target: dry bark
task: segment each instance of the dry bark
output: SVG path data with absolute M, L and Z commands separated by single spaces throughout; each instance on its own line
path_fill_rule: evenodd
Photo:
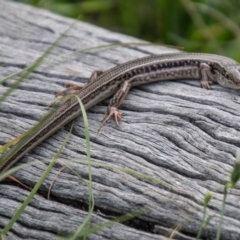
M 148 211 L 125 223 L 118 223 L 89 235 L 89 239 L 167 239 L 178 225 L 182 226 L 172 239 L 195 239 L 203 218 L 203 200 L 206 193 L 211 191 L 214 197 L 207 208 L 207 214 L 212 217 L 203 234 L 203 239 L 215 239 L 222 202 L 224 185 L 229 181 L 229 177 L 235 161 L 235 153 L 240 141 L 240 120 L 238 92 L 215 85 L 211 91 L 199 88 L 199 82 L 186 80 L 149 84 L 132 89 L 121 107 L 123 118 L 119 129 L 113 121 L 108 122 L 98 135 L 97 130 L 104 114 L 109 100 L 103 102 L 92 108 L 88 113 L 91 142 L 91 160 L 96 164 L 92 167 L 93 189 L 95 206 L 91 221 L 92 227 L 102 224 L 116 217 L 147 207 Z M 78 50 L 120 42 L 135 42 L 139 40 L 77 21 L 45 59 L 43 64 L 32 72 L 29 76 L 0 106 L 0 129 L 1 133 L 0 144 L 2 145 L 24 132 L 41 119 L 48 111 L 47 105 L 53 100 L 54 94 L 61 90 L 67 81 L 86 82 L 92 71 L 98 69 L 107 69 L 126 61 L 151 54 L 176 51 L 165 47 L 145 46 L 131 46 L 100 49 L 79 53 Z M 56 239 L 58 235 L 72 234 L 87 216 L 89 190 L 85 183 L 67 168 L 63 169 L 54 183 L 55 176 L 62 167 L 60 161 L 54 167 L 39 191 L 19 219 L 8 233 L 5 239 Z M 0 1 L 0 8 L 0 49 L 0 66 L 1 78 L 26 68 L 39 58 L 46 50 L 74 21 L 54 14 L 47 11 L 8 1 Z M 20 164 L 33 161 L 39 163 L 16 172 L 13 176 L 31 188 L 35 185 L 47 165 L 43 160 L 52 159 L 60 147 L 71 127 L 70 123 L 21 159 Z M 84 124 L 80 116 L 74 123 L 72 134 L 61 155 L 61 160 L 66 159 L 69 167 L 73 168 L 86 182 L 88 178 L 88 167 L 82 162 L 86 160 Z M 0 229 L 2 229 L 27 196 L 29 191 L 11 181 L 5 180 L 0 184 Z M 236 189 L 230 191 L 227 198 L 221 239 L 240 239 L 239 184 Z M 172 185 L 172 189 L 153 181 L 123 170 L 122 168 L 137 172 Z M 1 95 L 20 77 L 16 75 L 1 86 L 0 91 Z M 47 194 L 53 182 L 48 201 Z

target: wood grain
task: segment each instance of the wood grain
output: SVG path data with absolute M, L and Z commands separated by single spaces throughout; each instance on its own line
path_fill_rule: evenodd
M 224 185 L 229 181 L 229 176 L 235 161 L 235 154 L 240 142 L 240 131 L 239 92 L 214 85 L 210 92 L 199 87 L 199 82 L 185 80 L 150 84 L 132 89 L 121 107 L 123 118 L 120 128 L 116 127 L 113 121 L 107 123 L 98 135 L 97 130 L 107 107 L 108 100 L 92 108 L 88 113 L 91 142 L 91 157 L 96 166 L 92 167 L 95 207 L 91 223 L 93 227 L 121 215 L 147 207 L 150 209 L 136 218 L 125 223 L 117 223 L 112 227 L 91 234 L 88 239 L 167 239 L 178 225 L 182 226 L 172 239 L 195 239 L 203 216 L 203 196 L 211 190 L 214 196 L 207 210 L 207 214 L 212 217 L 203 234 L 203 239 L 215 239 L 223 196 Z M 151 54 L 177 51 L 166 47 L 146 46 L 116 47 L 93 50 L 82 53 L 77 51 L 88 48 L 121 42 L 139 42 L 138 39 L 112 32 L 77 20 L 72 28 L 47 57 L 42 65 L 33 72 L 0 106 L 0 117 L 1 145 L 20 135 L 41 119 L 48 111 L 47 105 L 54 99 L 54 94 L 61 90 L 67 81 L 86 82 L 93 70 L 109 68 L 126 61 Z M 62 166 L 59 162 L 52 170 L 36 196 L 7 235 L 5 239 L 56 239 L 59 234 L 72 234 L 87 216 L 89 191 L 86 185 L 72 172 L 66 168 L 61 172 L 51 188 L 50 200 L 47 199 L 48 190 Z M 0 72 L 2 78 L 28 67 L 42 55 L 46 49 L 75 21 L 54 14 L 47 11 L 8 1 L 0 1 L 0 50 Z M 65 139 L 70 128 L 69 124 L 41 144 L 37 148 L 22 159 L 21 163 L 36 161 L 38 164 L 17 172 L 13 175 L 26 185 L 33 187 L 47 165 L 43 160 L 52 159 Z M 86 160 L 84 126 L 80 116 L 75 122 L 72 135 L 60 157 L 86 181 L 88 178 L 88 167 L 82 162 Z M 0 229 L 2 229 L 27 196 L 29 191 L 10 181 L 5 181 L 0 183 Z M 240 220 L 239 199 L 240 191 L 239 186 L 228 193 L 221 239 L 240 239 Z M 170 189 L 160 184 L 122 170 L 117 167 L 137 172 L 172 185 L 175 189 Z M 1 96 L 20 76 L 11 78 L 0 87 Z

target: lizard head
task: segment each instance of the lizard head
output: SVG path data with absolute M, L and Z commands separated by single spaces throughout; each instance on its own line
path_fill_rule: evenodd
M 231 80 L 236 83 L 240 83 L 240 66 L 230 66 L 226 68 L 225 71 L 225 77 L 230 80 Z
M 229 88 L 238 89 L 240 89 L 240 65 L 230 66 L 225 69 L 225 73 L 219 78 L 221 78 L 219 82 L 219 84 Z

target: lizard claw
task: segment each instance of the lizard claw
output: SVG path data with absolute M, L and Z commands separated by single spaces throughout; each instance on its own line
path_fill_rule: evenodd
M 214 83 L 212 81 L 202 80 L 200 83 L 201 87 L 205 89 L 210 90 L 211 88 L 210 84 L 211 85 Z
M 113 117 L 117 126 L 119 126 L 119 121 L 120 121 L 122 117 L 122 113 L 119 111 L 118 110 L 116 107 L 112 107 L 108 109 L 106 113 L 98 130 L 98 134 L 99 133 L 101 129 L 108 120 L 112 117 Z

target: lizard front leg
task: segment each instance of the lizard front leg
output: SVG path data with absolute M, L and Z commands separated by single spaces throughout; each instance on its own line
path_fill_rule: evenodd
M 214 78 L 214 77 L 211 71 L 211 67 L 209 65 L 205 63 L 201 63 L 199 68 L 200 74 L 199 73 L 200 79 L 200 83 L 201 87 L 209 90 L 210 89 L 212 88 L 209 86 L 213 84 L 213 81 L 217 81 Z

